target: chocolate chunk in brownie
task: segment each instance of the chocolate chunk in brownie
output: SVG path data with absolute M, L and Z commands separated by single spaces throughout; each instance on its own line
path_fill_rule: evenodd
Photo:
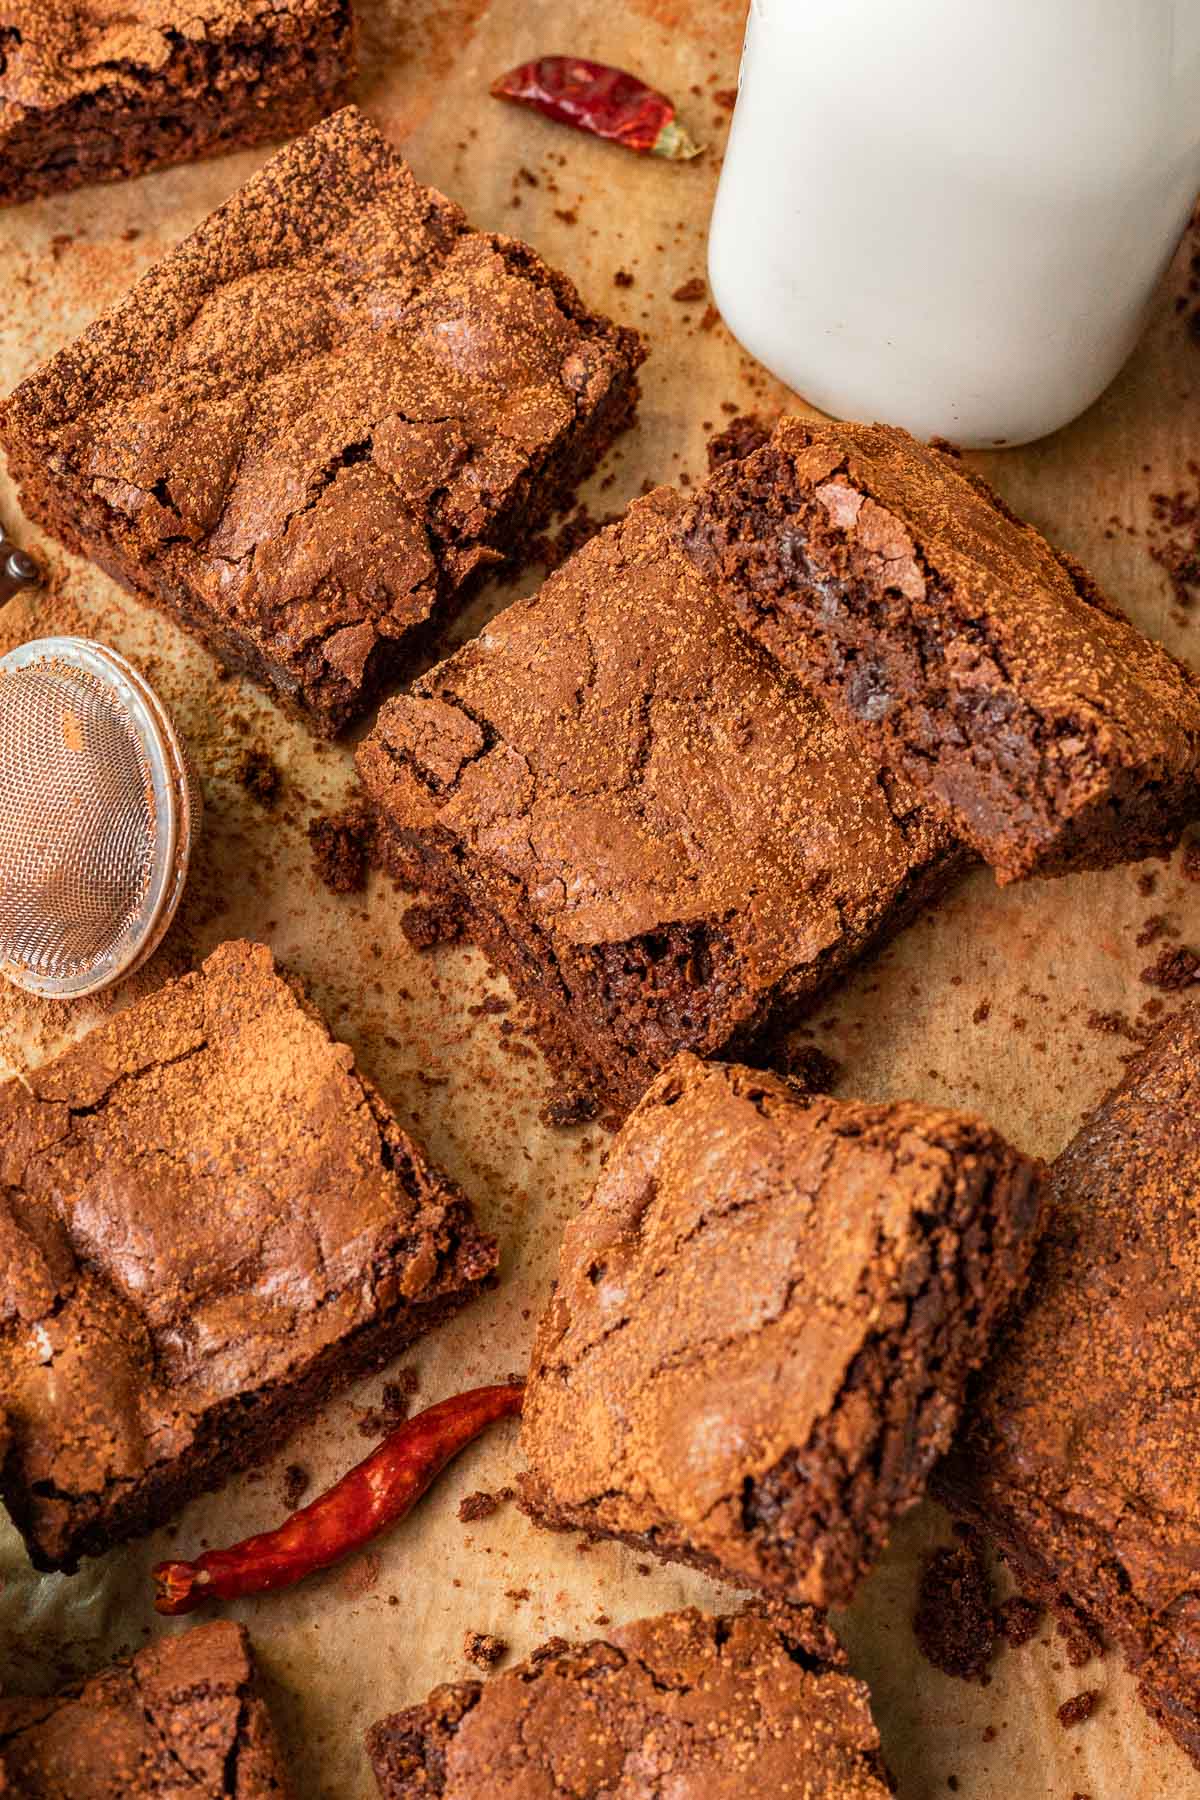
M 566 1230 L 555 1292 L 538 1326 L 524 1408 L 525 1506 L 546 1524 L 621 1541 L 793 1599 L 822 1606 L 846 1601 L 884 1546 L 893 1522 L 922 1496 L 932 1466 L 949 1444 L 967 1380 L 1024 1277 L 1039 1221 L 1039 1168 L 971 1117 L 908 1103 L 868 1104 L 802 1094 L 782 1078 L 683 1055 L 655 1082 L 614 1143 L 590 1203 Z
M 426 1701 L 382 1720 L 368 1732 L 367 1744 L 382 1800 L 477 1800 L 493 1794 L 598 1800 L 615 1795 L 719 1796 L 780 1794 L 840 1800 L 885 1800 L 891 1790 L 864 1684 L 851 1678 L 839 1644 L 827 1624 L 808 1608 L 755 1605 L 731 1616 L 711 1617 L 692 1609 L 630 1624 L 583 1645 L 553 1639 L 531 1658 L 485 1683 L 470 1681 L 437 1687 Z
M 0 1473 L 0 1494 L 39 1568 L 65 1568 L 160 1523 L 196 1494 L 266 1453 L 346 1381 L 380 1364 L 475 1293 L 496 1267 L 496 1244 L 477 1230 L 468 1202 L 393 1119 L 380 1097 L 262 946 L 233 941 L 215 950 L 202 967 L 117 1015 L 54 1061 L 0 1088 L 0 1389 L 11 1439 Z
M 519 242 L 471 230 L 459 206 L 416 180 L 400 156 L 354 108 L 345 109 L 282 151 L 131 290 L 124 301 L 22 384 L 0 410 L 0 431 L 26 510 L 49 530 L 202 636 L 225 661 L 274 689 L 321 733 L 334 734 L 367 708 L 490 567 L 524 559 L 529 540 L 634 415 L 640 340 L 585 308 L 572 285 Z
M 480 636 L 387 705 L 358 755 L 359 778 L 379 818 L 378 853 L 401 883 L 461 904 L 466 927 L 536 1011 L 543 1048 L 619 1114 L 678 1049 L 746 1055 L 803 1012 L 862 954 L 895 930 L 962 865 L 963 851 L 918 803 L 906 782 L 887 778 L 849 742 L 810 693 L 744 632 L 671 541 L 683 497 L 659 488 L 586 546 L 533 596 L 504 611 Z
M 1200 1008 L 1191 1006 L 1163 1030 L 1052 1166 L 1048 1233 L 1034 1260 L 1026 1303 L 997 1345 L 952 1456 L 937 1473 L 937 1490 L 956 1511 L 987 1529 L 1014 1568 L 1023 1591 L 1043 1604 L 1074 1612 L 1123 1650 L 1149 1709 L 1200 1766 L 1200 1603 L 1195 1572 L 1200 1558 L 1200 1375 Z
M 355 34 L 350 0 L 122 0 L 0 0 L 0 205 L 99 181 L 116 180 L 162 166 L 297 135 L 342 102 L 355 71 Z
M 83 1682 L 46 1699 L 0 1698 L 0 1793 L 24 1800 L 172 1800 L 186 1794 L 201 1800 L 284 1800 L 291 1791 L 267 1707 L 259 1694 L 249 1642 L 243 1626 L 220 1620 L 162 1639 Z
M 1200 804 L 1200 681 L 1103 598 L 1085 572 L 1014 515 L 965 463 L 894 428 L 785 419 L 762 450 L 715 473 L 680 524 L 679 539 L 750 630 L 787 665 L 802 671 L 867 749 L 910 779 L 917 789 L 993 867 L 1001 881 L 1129 861 L 1170 848 Z

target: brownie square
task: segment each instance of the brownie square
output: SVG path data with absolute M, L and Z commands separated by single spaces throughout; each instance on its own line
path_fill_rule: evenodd
M 675 1051 L 750 1053 L 808 1007 L 858 957 L 897 928 L 962 865 L 961 849 L 900 780 L 889 779 L 853 747 L 815 698 L 744 632 L 675 545 L 672 533 L 685 504 L 678 493 L 660 488 L 587 545 L 530 599 L 511 606 L 476 639 L 387 705 L 358 755 L 359 774 L 378 818 L 380 851 L 394 876 L 451 909 L 536 1010 L 546 1052 L 590 1083 L 610 1112 L 625 1112 Z
M 366 1739 L 382 1800 L 480 1800 L 484 1795 L 571 1796 L 571 1800 L 603 1800 L 616 1795 L 672 1795 L 734 1800 L 741 1795 L 822 1796 L 824 1800 L 885 1800 L 891 1791 L 865 1685 L 850 1676 L 842 1649 L 825 1621 L 811 1609 L 753 1604 L 730 1616 L 712 1617 L 691 1609 L 626 1625 L 584 1645 L 552 1639 L 525 1662 L 490 1679 L 439 1686 L 424 1702 L 376 1723 Z
M 1193 1006 L 1169 1024 L 1090 1117 L 1051 1169 L 1049 1228 L 1033 1264 L 1027 1302 L 995 1348 L 954 1451 L 937 1475 L 938 1494 L 956 1511 L 984 1526 L 1010 1560 L 1022 1589 L 1063 1610 L 1076 1612 L 1123 1651 L 1149 1710 L 1200 1766 L 1200 1609 L 1196 1573 L 1200 1558 L 1200 1373 L 1200 1008 Z
M 406 1133 L 263 946 L 233 941 L 217 949 L 199 969 L 130 1007 L 51 1063 L 0 1088 L 0 1386 L 10 1443 L 0 1471 L 0 1494 L 39 1569 L 64 1568 L 161 1523 L 193 1496 L 266 1453 L 344 1382 L 382 1363 L 473 1295 L 496 1266 L 496 1243 L 477 1231 L 468 1202 Z
M 1023 1283 L 1039 1223 L 1039 1167 L 971 1117 L 909 1103 L 869 1104 L 806 1095 L 778 1077 L 683 1055 L 655 1082 L 614 1143 L 590 1202 L 566 1230 L 555 1293 L 538 1326 L 523 1414 L 526 1507 L 547 1525 L 608 1537 L 781 1597 L 822 1606 L 845 1603 L 884 1547 L 893 1522 L 919 1500 L 957 1421 L 969 1372 L 983 1360 L 996 1324 Z
M 253 1659 L 244 1627 L 220 1620 L 162 1639 L 91 1678 L 46 1699 L 0 1698 L 0 1793 L 29 1800 L 178 1800 L 184 1793 L 198 1800 L 283 1800 L 291 1792 L 268 1710 L 258 1691 Z
M 224 660 L 275 690 L 320 732 L 331 736 L 367 709 L 489 568 L 523 560 L 532 534 L 567 498 L 635 411 L 638 338 L 585 309 L 573 286 L 519 242 L 471 230 L 459 206 L 417 181 L 400 156 L 355 109 L 349 107 L 282 151 L 136 286 L 123 302 L 21 385 L 0 410 L 0 433 L 29 516 L 201 635 Z
M 680 530 L 681 541 L 752 632 L 786 664 L 802 671 L 869 752 L 908 777 L 923 798 L 993 866 L 1000 882 L 1121 863 L 1168 850 L 1200 807 L 1200 681 L 1103 598 L 1086 572 L 1021 521 L 957 455 L 925 445 L 893 427 L 783 420 L 767 446 L 719 471 L 697 496 Z
M 355 72 L 355 32 L 350 0 L 122 0 L 0 0 L 0 205 L 294 135 L 340 104 Z

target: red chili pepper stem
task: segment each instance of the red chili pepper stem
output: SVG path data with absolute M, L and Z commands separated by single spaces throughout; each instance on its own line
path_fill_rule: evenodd
M 168 1561 L 154 1566 L 155 1610 L 164 1615 L 181 1615 L 214 1598 L 227 1599 L 288 1586 L 346 1557 L 406 1515 L 448 1462 L 492 1422 L 521 1412 L 523 1385 L 509 1383 L 474 1389 L 439 1402 L 396 1427 L 373 1452 L 324 1493 L 273 1530 L 246 1539 L 228 1549 L 206 1551 L 194 1561 Z
M 531 107 L 550 118 L 641 153 L 649 153 L 672 160 L 688 160 L 700 154 L 702 147 L 695 144 L 676 119 L 674 105 L 667 97 L 628 72 L 585 58 L 546 56 L 519 66 L 493 82 L 490 92 L 496 97 Z

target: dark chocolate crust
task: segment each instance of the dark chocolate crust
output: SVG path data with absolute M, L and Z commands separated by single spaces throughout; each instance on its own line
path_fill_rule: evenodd
M 0 1793 L 24 1800 L 173 1800 L 185 1793 L 199 1800 L 286 1800 L 291 1791 L 268 1710 L 258 1690 L 249 1641 L 243 1626 L 220 1620 L 160 1640 L 84 1682 L 46 1699 L 0 1698 Z
M 502 1792 L 508 1800 L 601 1800 L 604 1795 L 670 1793 L 672 1800 L 738 1800 L 738 1796 L 792 1795 L 834 1800 L 885 1800 L 891 1792 L 865 1685 L 850 1677 L 840 1645 L 823 1619 L 808 1608 L 754 1604 L 731 1616 L 711 1617 L 692 1609 L 628 1625 L 584 1645 L 552 1640 L 524 1663 L 489 1680 L 440 1686 L 425 1702 L 382 1720 L 368 1734 L 367 1744 L 382 1800 L 474 1800 Z
M 8 1434 L 0 1492 L 38 1568 L 65 1568 L 162 1522 L 194 1495 L 268 1452 L 339 1386 L 380 1363 L 475 1294 L 497 1265 L 495 1241 L 477 1231 L 468 1202 L 400 1127 L 310 1006 L 279 973 L 265 947 L 234 941 L 215 951 L 200 969 L 130 1007 L 55 1061 L 0 1089 L 0 1383 Z
M 355 71 L 355 29 L 350 0 L 128 0 L 120 9 L 93 0 L 0 0 L 0 205 L 297 135 L 343 102 Z
M 949 1445 L 970 1373 L 984 1358 L 996 1325 L 1023 1283 L 1039 1222 L 1039 1168 L 971 1117 L 907 1103 L 867 1104 L 806 1095 L 778 1077 L 682 1056 L 658 1078 L 615 1141 L 590 1203 L 566 1231 L 555 1294 L 538 1327 L 522 1419 L 526 1507 L 547 1524 L 620 1540 L 748 1585 L 821 1606 L 845 1602 L 882 1550 L 894 1521 L 923 1495 L 930 1471 Z
M 991 865 L 1002 882 L 1130 861 L 1167 850 L 1200 809 L 1200 682 L 1102 597 L 1086 573 L 1015 516 L 962 460 L 892 427 L 785 420 L 765 447 L 717 472 L 696 497 L 680 528 L 680 541 L 754 634 L 788 665 L 802 671 L 869 752 L 900 772 Z
M 963 865 L 964 853 L 900 781 L 890 781 L 858 753 L 813 697 L 745 634 L 671 541 L 683 499 L 665 488 L 640 501 L 554 574 L 534 597 L 508 608 L 483 634 L 387 705 L 357 757 L 361 780 L 379 821 L 378 846 L 392 874 L 451 908 L 536 1011 L 547 1055 L 582 1074 L 614 1116 L 624 1113 L 677 1050 L 755 1056 L 859 957 L 899 927 Z
M 325 736 L 342 730 L 412 663 L 485 572 L 525 558 L 529 540 L 633 417 L 642 350 L 637 336 L 586 310 L 572 285 L 515 240 L 472 231 L 456 204 L 417 182 L 400 156 L 355 109 L 347 108 L 283 150 L 135 287 L 119 306 L 22 384 L 0 410 L 0 432 L 27 512 L 67 544 L 198 633 L 226 662 L 269 687 Z
M 935 1480 L 940 1495 L 954 1510 L 985 1527 L 1016 1567 L 1024 1590 L 1055 1606 L 1076 1610 L 1123 1650 L 1150 1711 L 1200 1765 L 1200 1608 L 1195 1571 L 1200 1554 L 1200 1392 L 1196 1322 L 1200 1305 L 1200 1008 L 1192 1007 L 1170 1024 L 1090 1117 L 1051 1170 L 1049 1230 L 1033 1264 L 1027 1303 L 995 1349 L 959 1441 Z

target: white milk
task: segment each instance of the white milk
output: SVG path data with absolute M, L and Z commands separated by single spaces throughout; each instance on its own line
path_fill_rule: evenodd
M 922 437 L 941 434 L 969 445 L 1020 443 L 1054 430 L 1084 409 L 1114 377 L 1137 337 L 1151 290 L 1177 242 L 1200 183 L 1200 0 L 752 0 L 737 107 L 711 225 L 709 264 L 713 295 L 728 325 L 748 350 L 816 406 L 835 415 L 903 424 Z

